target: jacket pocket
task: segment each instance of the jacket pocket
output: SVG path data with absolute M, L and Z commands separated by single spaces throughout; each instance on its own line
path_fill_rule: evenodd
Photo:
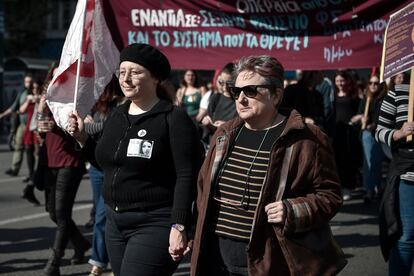
M 342 250 L 335 240 L 328 224 L 326 224 L 321 227 L 313 230 L 301 233 L 297 233 L 288 235 L 282 235 L 280 231 L 275 230 L 275 233 L 281 245 L 282 250 L 291 270 L 292 275 L 335 275 L 346 265 L 347 261 Z

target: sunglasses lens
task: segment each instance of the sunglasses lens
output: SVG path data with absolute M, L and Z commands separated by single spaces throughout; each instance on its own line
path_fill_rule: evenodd
M 240 94 L 240 88 L 232 86 L 228 87 L 228 88 L 231 95 L 234 99 L 238 99 L 238 98 Z
M 252 98 L 256 96 L 257 94 L 256 86 L 249 86 L 251 85 L 243 87 L 243 91 L 246 96 Z

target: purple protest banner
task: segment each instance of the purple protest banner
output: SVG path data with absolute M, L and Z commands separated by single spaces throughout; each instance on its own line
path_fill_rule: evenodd
M 286 69 L 318 69 L 363 68 L 380 66 L 382 44 L 388 16 L 393 12 L 411 1 L 385 0 L 353 1 L 335 0 L 282 1 L 258 0 L 209 0 L 199 1 L 177 0 L 152 1 L 148 0 L 137 1 L 133 0 L 102 0 L 106 19 L 116 45 L 120 48 L 132 43 L 148 43 L 161 49 L 169 59 L 174 69 L 211 69 L 220 68 L 226 63 L 247 55 L 271 55 L 279 59 Z

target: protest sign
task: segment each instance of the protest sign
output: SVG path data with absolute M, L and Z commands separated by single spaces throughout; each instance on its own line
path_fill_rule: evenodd
M 159 1 L 103 0 L 105 16 L 114 39 L 120 49 L 131 43 L 148 43 L 159 48 L 169 59 L 174 69 L 210 69 L 219 68 L 228 61 L 232 61 L 246 55 L 256 55 L 265 54 L 274 56 L 280 60 L 286 69 L 327 69 L 350 68 L 366 68 L 380 65 L 384 31 L 387 24 L 387 18 L 385 13 L 389 13 L 408 1 L 353 1 L 335 0 L 289 1 L 251 0 L 222 1 L 210 0 L 201 1 L 171 0 Z
M 397 74 L 405 71 L 414 66 L 414 2 L 390 16 L 390 19 L 387 27 L 383 53 L 383 62 L 381 67 L 383 71 L 382 74 L 384 80 Z

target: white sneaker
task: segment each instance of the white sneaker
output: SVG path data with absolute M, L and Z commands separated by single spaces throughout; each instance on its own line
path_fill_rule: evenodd
M 352 196 L 350 190 L 346 189 L 343 189 L 342 192 L 342 197 L 343 201 L 348 201 L 352 199 Z

